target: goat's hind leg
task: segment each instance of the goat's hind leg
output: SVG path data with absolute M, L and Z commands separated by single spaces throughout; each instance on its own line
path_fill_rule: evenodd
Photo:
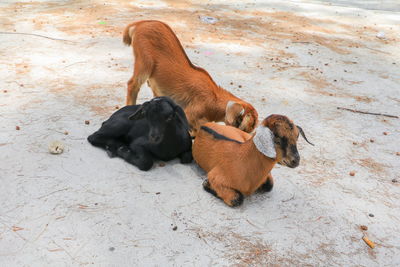
M 143 59 L 141 56 L 135 55 L 135 60 L 134 71 L 133 75 L 130 79 L 127 84 L 127 90 L 126 105 L 135 105 L 139 91 L 141 87 L 148 79 L 149 78 L 152 71 L 153 65 L 151 60 L 147 58 Z
M 117 154 L 117 150 L 119 147 L 124 145 L 124 143 L 118 140 L 108 136 L 103 135 L 97 132 L 96 132 L 87 138 L 90 143 L 95 146 L 98 147 L 105 149 L 109 157 L 115 157 Z
M 209 173 L 208 178 L 208 179 L 203 182 L 203 187 L 206 191 L 223 200 L 228 206 L 235 207 L 239 206 L 243 203 L 244 197 L 242 193 L 237 190 L 228 187 L 223 185 L 216 182 L 217 179 Z
M 152 156 L 146 149 L 141 146 L 136 145 L 132 145 L 128 146 L 124 145 L 119 148 L 117 152 L 117 155 L 122 158 L 126 161 L 138 167 L 140 170 L 145 171 L 149 170 L 152 166 L 153 164 L 153 160 Z

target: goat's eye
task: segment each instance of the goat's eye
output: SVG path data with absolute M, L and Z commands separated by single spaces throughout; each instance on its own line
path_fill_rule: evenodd
M 171 116 L 169 116 L 166 120 L 166 122 L 170 122 L 171 121 L 173 117 Z

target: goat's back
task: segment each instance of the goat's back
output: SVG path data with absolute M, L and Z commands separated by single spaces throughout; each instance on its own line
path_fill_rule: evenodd
M 138 65 L 138 75 L 148 76 L 151 88 L 156 96 L 169 96 L 176 102 L 184 108 L 193 101 L 201 101 L 214 100 L 215 97 L 214 90 L 220 90 L 206 70 L 192 64 L 176 35 L 168 25 L 160 21 L 148 20 L 134 22 L 127 26 L 124 32 L 124 42 L 132 44 L 135 58 L 135 69 Z M 148 73 L 143 75 L 142 71 Z
M 240 157 L 241 152 L 239 148 L 242 143 L 251 138 L 251 135 L 231 126 L 220 125 L 215 123 L 207 123 L 200 127 L 200 130 L 193 143 L 193 156 L 196 162 L 207 172 L 208 172 L 216 166 L 220 166 L 232 164 L 231 159 Z

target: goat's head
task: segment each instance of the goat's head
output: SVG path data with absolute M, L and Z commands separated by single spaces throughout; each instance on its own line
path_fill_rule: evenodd
M 273 133 L 270 136 L 270 138 L 274 144 L 276 157 L 277 162 L 288 167 L 293 168 L 297 167 L 300 162 L 300 156 L 297 149 L 297 141 L 300 133 L 309 144 L 314 145 L 308 141 L 301 127 L 297 126 L 288 118 L 286 116 L 273 114 L 268 117 L 264 119 L 259 127 L 267 127 Z
M 168 97 L 156 97 L 151 100 L 144 103 L 136 110 L 136 112 L 129 116 L 129 120 L 134 120 L 145 119 L 149 123 L 150 129 L 148 138 L 151 143 L 156 144 L 160 143 L 163 139 L 166 128 L 170 125 L 179 124 L 179 126 L 184 128 L 188 130 L 188 122 L 184 113 L 181 107 Z
M 258 114 L 252 105 L 245 103 L 239 103 L 232 101 L 228 101 L 226 108 L 225 119 L 225 124 L 232 126 L 249 133 L 253 131 L 256 126 L 258 118 Z

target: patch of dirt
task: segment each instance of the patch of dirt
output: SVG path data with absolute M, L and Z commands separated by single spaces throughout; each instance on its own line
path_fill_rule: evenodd
M 352 98 L 358 102 L 371 103 L 375 100 L 367 96 L 358 96 L 344 91 L 340 88 L 332 83 L 328 82 L 326 78 L 320 75 L 316 74 L 310 71 L 308 72 L 302 72 L 298 74 L 303 77 L 304 77 L 306 81 L 312 85 L 312 87 L 306 89 L 306 91 L 316 95 L 321 95 L 338 97 L 343 98 Z
M 30 14 L 35 11 L 36 15 L 33 21 L 34 29 L 41 29 L 47 24 L 53 25 L 58 29 L 69 34 L 88 34 L 93 38 L 101 34 L 112 36 L 120 36 L 123 29 L 127 24 L 135 20 L 146 19 L 156 19 L 165 21 L 171 25 L 175 31 L 179 32 L 178 36 L 182 42 L 188 44 L 192 42 L 193 37 L 200 38 L 204 41 L 208 39 L 215 43 L 219 42 L 245 44 L 251 42 L 255 45 L 264 46 L 272 41 L 281 42 L 285 40 L 293 42 L 308 42 L 318 44 L 340 54 L 349 54 L 349 48 L 359 48 L 364 47 L 364 40 L 379 42 L 373 34 L 379 31 L 369 26 L 359 27 L 329 20 L 325 20 L 296 15 L 290 12 L 270 12 L 238 10 L 229 5 L 214 5 L 211 10 L 207 4 L 195 5 L 182 1 L 165 1 L 171 8 L 158 8 L 139 7 L 132 5 L 130 1 L 121 1 L 87 5 L 87 1 L 79 0 L 72 0 L 65 4 L 53 3 L 42 4 L 37 2 L 23 3 L 16 3 L 5 8 L 8 13 L 13 12 L 21 17 L 21 21 L 28 20 L 32 23 L 32 18 L 24 18 L 25 13 Z M 204 24 L 199 19 L 200 15 L 216 16 L 220 20 L 214 24 Z M 193 36 L 192 28 L 196 28 L 200 36 Z M 14 30 L 14 26 L 8 23 L 7 30 Z M 353 41 L 355 35 L 359 36 L 360 41 Z M 343 29 L 341 30 L 333 30 L 328 28 Z M 100 26 L 99 21 L 105 22 Z M 390 41 L 396 42 L 396 38 Z M 125 14 L 130 14 L 128 18 Z
M 92 84 L 84 88 L 77 84 L 66 79 L 61 80 L 53 81 L 50 87 L 50 92 L 60 96 L 61 97 L 68 97 L 73 98 L 74 102 L 80 105 L 89 107 L 91 111 L 98 115 L 107 116 L 111 113 L 115 111 L 115 105 L 119 103 L 123 103 L 124 99 L 114 92 L 119 89 L 123 90 L 127 86 L 123 83 L 109 84 Z M 108 92 L 105 94 L 101 93 Z M 108 89 L 113 88 L 115 89 Z
M 18 63 L 14 64 L 14 69 L 17 75 L 23 75 L 28 73 L 29 71 L 30 73 L 30 64 L 28 63 Z
M 362 159 L 358 159 L 356 160 L 357 164 L 368 169 L 371 173 L 378 175 L 384 173 L 386 173 L 386 168 L 390 167 L 389 166 L 378 162 L 371 158 L 366 158 Z
M 221 251 L 224 257 L 232 263 L 230 266 L 266 266 L 264 265 L 273 266 L 289 265 L 296 266 L 309 266 L 304 264 L 304 261 L 297 260 L 295 256 L 291 255 L 287 258 L 276 255 L 271 249 L 269 245 L 265 244 L 263 240 L 254 235 L 250 236 L 244 236 L 229 230 L 225 232 L 213 232 L 205 230 L 202 228 L 191 228 L 191 230 L 209 246 L 218 251 L 217 247 L 213 244 L 209 244 L 208 242 L 221 244 L 225 248 L 229 248 Z M 305 259 L 307 255 L 302 255 L 298 257 Z

